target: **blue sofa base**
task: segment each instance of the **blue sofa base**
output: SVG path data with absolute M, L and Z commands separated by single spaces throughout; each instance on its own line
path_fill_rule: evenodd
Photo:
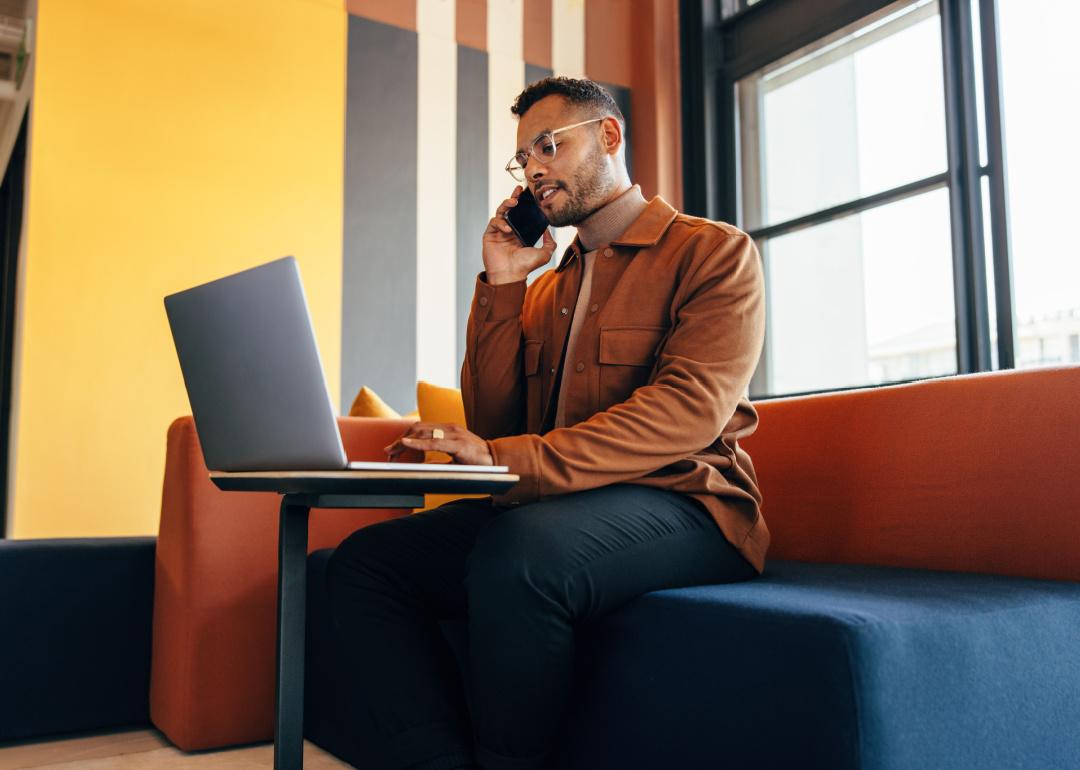
M 0 704 L 0 743 L 42 736 L 149 724 L 149 688 L 154 561 L 156 538 L 149 537 L 22 540 L 0 540 Z
M 773 561 L 762 576 L 748 583 L 658 591 L 642 597 L 579 631 L 580 671 L 560 742 L 559 769 L 702 770 L 722 767 L 863 769 L 1062 768 L 1080 764 L 1080 584 L 931 571 Z M 356 752 L 339 705 L 344 696 L 335 677 L 325 594 L 325 570 L 330 551 L 314 553 L 309 560 L 308 669 L 305 731 L 308 738 L 355 765 Z M 462 622 L 442 624 L 463 668 L 468 666 Z

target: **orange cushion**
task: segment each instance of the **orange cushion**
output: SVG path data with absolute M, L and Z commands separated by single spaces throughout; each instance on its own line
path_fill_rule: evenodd
M 157 543 L 150 699 L 151 720 L 182 750 L 196 750 L 271 739 L 273 731 L 277 547 L 279 496 L 272 493 L 225 493 L 211 484 L 191 417 L 182 417 L 169 427 L 159 538 Z M 359 527 L 407 513 L 396 509 L 357 510 L 329 509 L 311 511 L 308 550 L 333 547 Z M 347 455 L 351 459 L 386 459 L 381 449 L 411 423 L 403 419 L 338 418 Z
M 760 425 L 756 433 L 740 443 L 752 456 L 764 498 L 763 512 L 772 535 L 770 557 L 810 561 L 890 565 L 1080 581 L 1080 525 L 1075 517 L 1080 493 L 1080 406 L 1080 367 L 1068 367 L 960 376 L 903 385 L 759 402 Z

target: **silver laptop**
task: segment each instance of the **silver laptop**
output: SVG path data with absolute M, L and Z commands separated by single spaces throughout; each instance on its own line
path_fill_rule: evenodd
M 297 262 L 293 257 L 287 257 L 167 296 L 164 302 L 207 469 L 218 471 L 317 470 L 413 470 L 423 472 L 507 472 L 507 466 L 348 461 L 337 425 L 335 413 L 324 375 Z

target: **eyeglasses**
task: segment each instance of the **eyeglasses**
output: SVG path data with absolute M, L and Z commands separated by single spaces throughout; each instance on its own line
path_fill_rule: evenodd
M 540 134 L 533 142 L 528 153 L 520 150 L 506 165 L 505 170 L 517 181 L 522 182 L 526 181 L 525 171 L 530 155 L 543 164 L 548 164 L 555 158 L 557 149 L 555 135 L 588 124 L 604 120 L 606 118 L 602 117 L 584 121 Z

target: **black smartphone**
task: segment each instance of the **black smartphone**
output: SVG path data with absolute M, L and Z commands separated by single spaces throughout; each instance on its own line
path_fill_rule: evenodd
M 524 246 L 533 246 L 540 240 L 549 224 L 528 187 L 526 187 L 518 197 L 516 206 L 509 208 L 505 217 L 514 232 Z

